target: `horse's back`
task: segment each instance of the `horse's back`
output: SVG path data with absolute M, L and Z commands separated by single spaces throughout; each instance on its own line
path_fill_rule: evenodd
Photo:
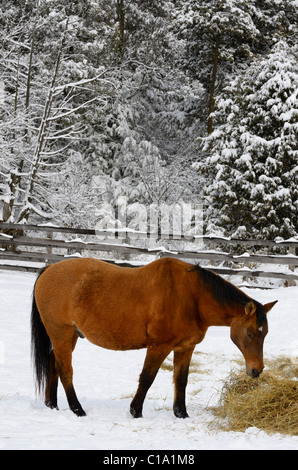
M 48 267 L 37 280 L 35 288 L 35 299 L 43 322 L 49 332 L 68 327 L 77 329 L 91 341 L 97 343 L 101 334 L 97 329 L 113 332 L 112 324 L 117 304 L 119 313 L 119 307 L 122 303 L 117 294 L 121 290 L 123 290 L 124 284 L 128 285 L 127 278 L 124 283 L 123 269 L 115 265 L 98 260 L 86 258 L 61 261 Z M 122 283 L 119 278 L 119 273 L 122 280 Z

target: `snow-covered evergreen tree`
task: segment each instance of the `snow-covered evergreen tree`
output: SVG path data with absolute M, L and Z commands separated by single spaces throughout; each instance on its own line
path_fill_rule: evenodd
M 115 98 L 108 106 L 104 133 L 106 137 L 102 150 L 105 154 L 106 163 L 114 182 L 116 198 L 123 192 L 131 203 L 137 199 L 141 202 L 149 201 L 153 197 L 151 183 L 145 181 L 147 175 L 152 175 L 152 167 L 157 172 L 155 182 L 160 181 L 161 187 L 155 189 L 155 196 L 160 198 L 162 194 L 165 202 L 179 197 L 180 193 L 186 189 L 183 174 L 190 165 L 183 164 L 182 154 L 187 155 L 186 147 L 196 147 L 194 127 L 195 117 L 193 113 L 199 98 L 184 74 L 174 68 L 177 53 L 176 48 L 179 42 L 171 31 L 171 12 L 174 5 L 169 1 L 164 2 L 140 0 L 136 1 L 124 0 L 118 3 L 119 41 L 119 54 L 118 68 L 114 75 L 116 85 Z M 181 186 L 180 191 L 165 191 L 160 174 L 165 174 L 165 166 L 167 175 L 166 179 L 175 182 L 175 186 Z
M 200 113 L 199 118 L 204 125 L 204 129 L 209 133 L 213 130 L 213 115 L 215 99 L 232 78 L 240 73 L 253 58 L 256 53 L 266 53 L 281 35 L 289 40 L 295 41 L 295 27 L 293 27 L 297 21 L 294 2 L 290 0 L 211 0 L 203 0 L 199 2 L 195 0 L 177 0 L 175 4 L 175 28 L 185 42 L 185 52 L 180 59 L 182 65 L 186 68 L 193 78 L 198 79 L 204 87 L 205 91 L 200 104 Z
M 196 166 L 207 176 L 207 183 L 204 191 L 208 205 L 207 218 L 209 230 L 220 228 L 226 235 L 268 238 L 282 237 L 286 238 L 298 233 L 298 93 L 297 49 L 290 48 L 284 41 L 279 41 L 269 55 L 255 59 L 247 70 L 228 85 L 217 103 L 217 111 L 213 114 L 217 124 L 216 130 L 208 137 L 204 139 L 204 151 L 207 158 Z

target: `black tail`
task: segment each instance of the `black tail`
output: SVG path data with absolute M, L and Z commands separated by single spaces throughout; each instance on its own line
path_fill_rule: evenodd
M 51 348 L 52 348 L 50 339 L 47 333 L 43 324 L 36 304 L 35 295 L 35 287 L 34 285 L 33 294 L 31 316 L 31 353 L 34 369 L 36 381 L 36 387 L 39 393 L 44 389 L 48 372 Z M 48 267 L 44 267 L 39 273 L 37 280 L 45 270 Z

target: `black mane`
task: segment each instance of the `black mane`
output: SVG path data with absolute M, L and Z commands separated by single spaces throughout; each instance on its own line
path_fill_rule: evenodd
M 200 277 L 203 281 L 205 287 L 211 291 L 212 295 L 219 304 L 226 304 L 227 306 L 231 306 L 235 303 L 245 306 L 248 302 L 253 301 L 257 307 L 257 323 L 262 324 L 266 317 L 263 311 L 262 306 L 260 303 L 252 299 L 242 291 L 232 284 L 224 279 L 220 276 L 212 271 L 204 268 L 198 265 L 195 265 L 192 270 L 197 272 Z

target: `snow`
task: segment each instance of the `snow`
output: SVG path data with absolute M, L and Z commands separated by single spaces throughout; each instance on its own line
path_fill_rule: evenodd
M 172 412 L 173 388 L 171 371 L 161 369 L 145 401 L 143 419 L 133 419 L 129 413 L 129 405 L 135 391 L 145 355 L 145 350 L 118 352 L 101 349 L 84 340 L 79 340 L 73 356 L 74 380 L 77 394 L 88 415 L 79 419 L 69 409 L 61 385 L 58 390 L 60 411 L 47 409 L 40 398 L 36 398 L 30 359 L 30 330 L 29 326 L 31 295 L 35 279 L 35 274 L 0 271 L 0 303 L 1 307 L 0 326 L 0 449 L 7 450 L 18 449 L 121 450 L 161 450 L 244 449 L 249 450 L 260 449 L 293 450 L 298 448 L 298 437 L 290 437 L 279 434 L 269 435 L 257 428 L 250 428 L 245 432 L 215 432 L 208 425 L 214 417 L 208 407 L 217 403 L 223 380 L 231 370 L 239 368 L 240 353 L 229 338 L 229 329 L 221 327 L 210 328 L 203 342 L 196 348 L 187 391 L 189 419 L 182 420 L 175 418 Z M 265 341 L 264 351 L 265 359 L 285 355 L 298 362 L 298 317 L 297 312 L 298 290 L 298 286 L 271 290 L 243 289 L 252 297 L 264 303 L 275 300 L 280 301 L 269 314 L 269 333 Z M 171 364 L 170 356 L 165 364 Z

